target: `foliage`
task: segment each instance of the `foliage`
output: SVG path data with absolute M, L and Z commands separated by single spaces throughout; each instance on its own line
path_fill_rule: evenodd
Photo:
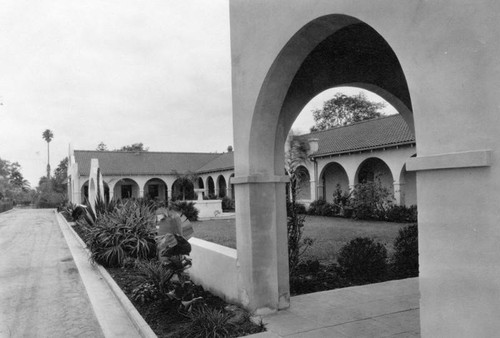
M 388 188 L 384 187 L 379 179 L 375 179 L 374 181 L 363 182 L 356 185 L 352 194 L 351 206 L 352 206 L 354 213 L 354 217 L 358 219 L 384 219 L 386 211 L 390 208 L 393 198 L 391 193 Z
M 176 201 L 171 203 L 171 208 L 176 211 L 180 212 L 183 215 L 190 221 L 197 221 L 198 219 L 199 210 L 195 207 L 195 203 L 194 202 L 186 201 Z
M 360 284 L 378 282 L 384 280 L 387 270 L 387 250 L 381 243 L 375 243 L 371 238 L 365 238 L 359 237 L 352 240 L 340 249 L 337 260 L 339 267 L 339 273 L 341 277 L 345 278 L 353 284 Z
M 315 124 L 315 126 L 311 127 L 311 132 L 324 130 L 339 126 L 343 126 L 362 121 L 376 118 L 381 116 L 379 110 L 385 107 L 385 103 L 380 103 L 369 101 L 364 93 L 360 92 L 358 95 L 350 96 L 341 93 L 337 93 L 332 99 L 325 101 L 322 109 L 316 109 L 312 111 Z
M 105 146 L 104 142 L 101 141 L 97 147 L 96 150 L 99 151 L 106 151 L 108 150 L 106 144 Z
M 190 322 L 187 328 L 180 334 L 184 337 L 189 338 L 207 337 L 214 338 L 224 338 L 230 336 L 230 332 L 235 329 L 235 325 L 230 322 L 231 314 L 226 311 L 204 307 L 199 309 L 194 310 L 190 316 Z
M 305 216 L 299 214 L 296 200 L 300 189 L 300 183 L 305 179 L 304 172 L 298 169 L 302 165 L 306 163 L 309 146 L 305 140 L 296 136 L 291 132 L 288 138 L 287 151 L 285 155 L 285 169 L 290 179 L 289 188 L 289 192 L 287 204 L 287 225 L 289 269 L 293 273 L 299 264 L 300 258 L 303 254 L 313 243 L 312 238 L 302 238 Z
M 51 130 L 47 129 L 43 132 L 42 137 L 47 143 L 48 156 L 47 167 L 47 178 L 50 178 L 50 159 L 49 144 L 53 138 L 54 136 L 53 132 Z
M 334 210 L 335 214 L 338 215 L 346 217 L 351 217 L 352 215 L 352 210 L 350 206 L 351 204 L 351 197 L 352 193 L 348 192 L 343 192 L 341 188 L 340 184 L 336 184 L 336 189 L 333 194 L 333 204 L 335 209 Z
M 394 205 L 386 210 L 385 219 L 390 222 L 407 223 L 417 223 L 417 206 L 413 205 L 409 207 L 402 205 Z
M 140 303 L 141 304 L 145 304 L 153 301 L 159 299 L 160 295 L 160 293 L 157 287 L 152 283 L 148 282 L 143 282 L 145 283 L 142 283 L 132 290 L 131 297 L 134 300 Z
M 109 267 L 122 266 L 124 259 L 128 256 L 134 258 L 145 258 L 156 256 L 156 246 L 154 238 L 155 230 L 155 214 L 147 204 L 138 202 L 134 200 L 129 200 L 109 213 L 105 213 L 97 217 L 93 226 L 88 228 L 88 234 L 86 243 L 91 253 L 90 260 Z
M 213 338 L 224 337 L 239 337 L 261 332 L 265 331 L 265 327 L 262 321 L 256 326 L 250 319 L 250 315 L 246 311 L 234 306 L 228 306 L 223 309 L 212 308 L 207 306 L 202 306 L 193 310 L 189 315 L 190 322 L 178 336 L 179 337 L 193 338 L 202 337 Z
M 73 203 L 66 200 L 62 203 L 62 204 L 58 206 L 58 212 L 60 212 L 66 220 L 71 221 L 76 221 L 76 219 L 72 217 L 75 212 L 75 209 L 78 208 L 78 205 Z
M 228 197 L 229 196 L 224 196 L 221 203 L 222 205 L 222 210 L 225 211 L 231 211 L 235 209 L 235 204 L 234 200 Z
M 11 201 L 0 201 L 0 213 L 4 212 L 5 211 L 11 210 L 13 207 L 13 202 Z
M 324 216 L 334 216 L 337 214 L 337 210 L 333 204 L 326 202 L 327 201 L 323 199 L 319 199 L 314 201 L 310 204 L 308 211 L 306 212 L 311 215 Z
M 58 166 L 54 171 L 54 176 L 52 179 L 52 186 L 54 191 L 61 193 L 66 193 L 67 189 L 67 185 L 66 181 L 68 176 L 67 174 L 68 170 L 68 157 L 66 157 L 62 160 L 61 160 Z
M 62 204 L 63 204 L 66 198 L 66 196 L 65 195 L 54 191 L 48 190 L 43 190 L 45 191 L 40 192 L 37 197 L 35 202 L 35 206 L 38 208 L 57 208 Z
M 176 180 L 173 185 L 171 201 L 182 200 L 195 200 L 194 183 L 198 178 L 197 174 L 192 172 L 188 172 L 184 174 L 181 174 L 175 171 L 174 170 L 175 177 L 176 175 Z M 176 191 L 175 187 L 179 187 L 180 191 Z
M 416 223 L 400 230 L 398 236 L 394 241 L 393 270 L 396 277 L 400 278 L 417 277 L 419 273 L 418 248 L 418 227 Z
M 122 148 L 118 149 L 118 151 L 131 152 L 135 152 L 148 151 L 149 149 L 149 147 L 144 147 L 143 143 L 141 141 L 140 143 L 136 143 L 129 145 L 123 146 Z
M 21 172 L 21 165 L 17 162 L 10 163 L 12 162 L 0 159 L 0 199 L 8 199 L 13 201 L 14 205 L 21 204 L 30 204 L 34 198 L 34 190 L 30 189 L 30 184 L 23 176 Z
M 166 268 L 166 266 L 159 261 L 155 260 L 149 261 L 140 261 L 137 265 L 139 272 L 139 277 L 142 282 L 152 284 L 159 294 L 164 294 L 169 293 L 170 281 L 174 274 L 173 270 Z
M 303 215 L 307 214 L 307 209 L 305 205 L 300 203 L 296 203 L 296 210 L 298 214 L 302 214 Z

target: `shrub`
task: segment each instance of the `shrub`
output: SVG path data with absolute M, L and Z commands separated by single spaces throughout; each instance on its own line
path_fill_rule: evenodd
M 350 208 L 351 200 L 351 192 L 343 192 L 341 188 L 340 184 L 336 184 L 336 189 L 333 194 L 333 201 L 334 211 L 335 215 L 343 216 L 349 218 L 352 216 L 352 209 Z
M 231 318 L 231 314 L 222 310 L 214 309 L 206 307 L 194 310 L 189 316 L 191 321 L 183 331 L 180 336 L 188 338 L 206 337 L 217 338 L 221 338 L 230 336 L 230 333 L 235 329 L 235 325 L 229 321 Z
M 195 203 L 194 202 L 182 201 L 174 201 L 176 202 L 172 202 L 171 207 L 172 209 L 177 211 L 184 215 L 189 221 L 197 221 L 198 219 L 199 210 L 195 207 Z
M 64 194 L 59 193 L 52 191 L 42 191 L 39 195 L 37 199 L 35 204 L 37 208 L 58 208 L 65 200 L 66 199 Z
M 359 237 L 352 240 L 347 244 L 341 248 L 338 256 L 339 274 L 341 277 L 345 278 L 352 284 L 358 284 L 378 282 L 384 280 L 387 270 L 387 250 L 381 243 L 375 243 L 372 239 Z
M 323 199 L 319 199 L 314 201 L 309 205 L 308 212 L 308 214 L 313 215 L 318 215 L 321 213 L 317 210 L 320 210 L 327 202 Z
M 231 211 L 235 209 L 235 207 L 234 200 L 233 200 L 226 196 L 225 195 L 222 199 L 222 210 L 225 211 Z
M 287 202 L 287 220 L 288 242 L 288 246 L 289 268 L 292 274 L 294 272 L 300 262 L 300 258 L 303 254 L 309 247 L 313 245 L 313 241 L 310 237 L 302 238 L 305 216 L 297 214 L 297 204 L 292 202 Z
M 90 260 L 109 267 L 116 266 L 122 266 L 124 259 L 128 256 L 134 258 L 148 258 L 156 256 L 156 244 L 154 239 L 155 231 L 155 215 L 149 206 L 130 200 L 120 207 L 116 208 L 113 212 L 104 214 L 97 218 L 94 225 L 88 228 L 88 232 L 86 240 L 87 245 L 91 253 Z
M 393 205 L 387 210 L 385 215 L 385 219 L 390 222 L 409 223 L 417 223 L 417 206 L 415 205 L 408 207 L 401 205 Z
M 296 203 L 296 209 L 298 214 L 307 214 L 307 210 L 305 206 L 305 205 L 298 203 Z
M 379 179 L 372 182 L 366 182 L 357 184 L 354 189 L 351 204 L 354 213 L 353 216 L 358 219 L 384 219 L 385 216 L 385 212 L 392 202 L 392 195 L 388 188 L 384 187 Z
M 13 202 L 11 201 L 0 201 L 0 213 L 6 211 L 11 210 L 13 207 Z
M 418 251 L 418 228 L 417 224 L 414 224 L 399 230 L 398 235 L 394 242 L 393 269 L 395 276 L 399 278 L 417 277 L 419 272 Z

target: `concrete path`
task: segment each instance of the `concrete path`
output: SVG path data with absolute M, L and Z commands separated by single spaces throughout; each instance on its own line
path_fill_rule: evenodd
M 358 338 L 369 337 L 396 337 L 401 338 L 420 337 L 419 308 L 419 293 L 418 278 L 408 279 L 321 292 L 292 297 L 291 308 L 263 318 L 263 322 L 267 324 L 267 332 L 248 337 L 273 338 L 271 337 L 318 338 L 333 337 L 337 338 L 354 337 Z
M 22 209 L 0 214 L 0 337 L 104 337 L 93 311 L 69 249 L 55 220 L 55 216 L 52 210 L 36 210 Z
M 0 337 L 138 337 L 139 333 L 132 324 L 127 314 L 96 269 L 89 264 L 86 252 L 77 242 L 68 229 L 60 228 L 53 210 L 19 209 L 0 214 Z

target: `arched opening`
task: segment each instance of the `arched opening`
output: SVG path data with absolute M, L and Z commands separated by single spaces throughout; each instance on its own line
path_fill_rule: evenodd
M 322 195 L 321 197 L 328 202 L 332 204 L 334 197 L 334 193 L 338 187 L 344 192 L 349 192 L 349 181 L 348 176 L 345 169 L 338 163 L 333 162 L 326 165 L 323 169 L 320 175 L 320 180 L 322 187 L 321 191 Z
M 400 204 L 408 207 L 413 205 L 417 205 L 417 200 L 416 179 L 416 171 L 406 171 L 406 163 L 401 170 L 400 179 Z M 415 157 L 416 155 L 411 156 Z
M 301 165 L 301 166 L 297 167 L 296 172 L 299 178 L 299 180 L 297 188 L 297 200 L 310 200 L 311 198 L 311 185 L 310 180 L 311 180 L 309 172 L 307 168 L 306 167 Z
M 81 189 L 81 200 L 83 204 L 88 198 L 89 194 L 89 180 L 86 180 L 82 186 Z
M 197 188 L 200 189 L 204 189 L 204 183 L 202 178 L 200 177 L 198 177 L 197 182 Z
M 216 197 L 222 198 L 226 196 L 227 192 L 227 186 L 226 181 L 223 175 L 219 175 L 217 179 L 218 192 L 218 196 Z
M 173 183 L 172 188 L 172 201 L 181 200 L 194 200 L 196 199 L 196 195 L 194 191 L 194 185 L 190 180 L 184 179 L 178 179 Z
M 356 184 L 360 183 L 373 182 L 380 182 L 382 186 L 388 189 L 392 193 L 394 193 L 394 180 L 390 168 L 382 159 L 372 157 L 362 162 L 358 168 L 356 175 Z
M 233 174 L 235 173 L 231 174 L 229 179 L 230 189 L 230 194 L 232 195 L 228 196 L 232 199 L 236 198 L 235 197 L 235 190 L 234 185 L 231 181 L 233 177 L 234 179 L 235 174 Z
M 166 183 L 162 180 L 158 178 L 152 178 L 145 183 L 144 188 L 144 198 L 157 201 L 166 202 L 168 201 L 168 189 Z
M 114 198 L 117 199 L 121 199 L 138 198 L 139 196 L 139 187 L 138 183 L 134 180 L 129 178 L 123 178 L 118 181 L 114 187 L 113 194 Z
M 238 107 L 233 116 L 235 122 L 235 147 L 239 152 L 234 154 L 238 179 L 236 191 L 238 202 L 248 210 L 236 215 L 238 259 L 241 267 L 239 290 L 245 290 L 246 306 L 251 309 L 272 308 L 277 309 L 289 306 L 289 295 L 285 193 L 286 180 L 283 176 L 284 146 L 287 135 L 294 121 L 308 101 L 326 89 L 342 86 L 353 86 L 369 90 L 379 95 L 397 109 L 412 130 L 414 130 L 410 95 L 403 71 L 395 54 L 384 38 L 368 25 L 353 17 L 337 14 L 317 18 L 304 26 L 286 43 L 273 62 L 260 88 L 255 106 L 249 105 L 250 111 Z M 233 102 L 247 105 L 248 98 L 242 92 Z M 249 129 L 243 114 L 252 114 Z M 243 86 L 243 79 L 237 85 Z
M 215 186 L 213 178 L 210 176 L 208 176 L 207 180 L 208 194 L 207 194 L 209 199 L 214 199 L 216 198 L 215 191 Z
M 110 198 L 110 192 L 109 185 L 107 183 L 103 181 L 104 193 L 104 198 L 107 204 L 109 202 Z

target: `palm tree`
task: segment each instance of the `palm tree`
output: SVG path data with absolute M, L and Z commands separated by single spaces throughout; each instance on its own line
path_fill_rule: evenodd
M 43 139 L 47 142 L 48 156 L 47 173 L 47 177 L 49 180 L 50 176 L 50 157 L 49 144 L 53 138 L 54 136 L 52 131 L 48 129 L 44 131 L 42 135 Z

